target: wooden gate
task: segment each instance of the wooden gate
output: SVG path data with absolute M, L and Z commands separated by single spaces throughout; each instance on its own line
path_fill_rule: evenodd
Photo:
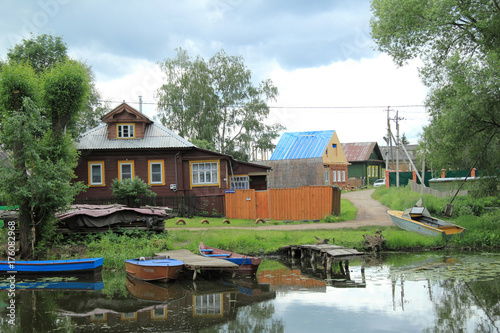
M 275 220 L 311 220 L 320 219 L 333 214 L 340 215 L 340 190 L 329 186 L 304 186 L 300 188 L 284 189 L 270 189 L 266 191 L 244 190 L 237 190 L 231 193 L 226 193 L 226 218 L 254 219 L 261 218 Z
M 226 218 L 241 219 L 255 219 L 256 213 L 255 194 L 255 190 L 251 189 L 247 190 L 238 190 L 225 194 L 226 214 Z

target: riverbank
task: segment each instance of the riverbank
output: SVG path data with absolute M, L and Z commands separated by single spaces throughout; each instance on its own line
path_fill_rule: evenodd
M 337 222 L 340 218 L 332 216 L 318 222 L 308 221 L 288 223 L 278 222 L 258 223 L 248 220 L 223 223 L 223 219 L 208 218 L 210 224 L 202 223 L 203 217 L 185 219 L 186 225 L 176 223 L 178 219 L 166 220 L 166 233 L 157 234 L 138 231 L 124 231 L 122 235 L 110 232 L 93 235 L 78 235 L 57 241 L 49 248 L 44 249 L 41 258 L 48 259 L 57 259 L 87 257 L 105 257 L 104 266 L 108 268 L 122 268 L 124 260 L 142 256 L 151 256 L 155 253 L 167 250 L 186 249 L 196 253 L 200 241 L 211 246 L 226 249 L 243 254 L 264 255 L 275 254 L 283 246 L 295 244 L 313 244 L 317 242 L 317 238 L 326 239 L 338 245 L 363 251 L 364 235 L 373 235 L 380 232 L 386 240 L 383 251 L 401 251 L 430 250 L 451 248 L 468 250 L 473 249 L 500 249 L 500 211 L 485 212 L 480 216 L 463 214 L 453 221 L 468 229 L 464 237 L 447 240 L 411 233 L 392 225 L 386 213 L 387 208 L 400 210 L 399 206 L 411 207 L 421 196 L 405 189 L 394 189 L 390 188 L 343 193 L 342 205 L 343 218 L 351 212 L 357 212 L 355 219 Z M 424 197 L 424 205 L 436 211 L 447 205 Z M 457 211 L 465 213 L 473 208 L 458 205 Z M 489 205 L 497 203 L 491 198 Z

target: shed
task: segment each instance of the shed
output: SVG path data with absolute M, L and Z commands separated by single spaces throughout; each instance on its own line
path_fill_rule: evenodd
M 348 171 L 347 167 L 348 163 L 335 130 L 327 130 L 325 131 L 287 132 L 282 135 L 269 161 L 263 161 L 259 163 L 272 167 L 268 181 L 269 188 L 290 188 L 315 185 L 336 185 L 341 187 L 347 185 Z

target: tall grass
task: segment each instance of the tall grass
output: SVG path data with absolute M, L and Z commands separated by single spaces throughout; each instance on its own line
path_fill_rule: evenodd
M 155 252 L 158 252 L 167 248 L 166 234 L 157 234 L 143 233 L 138 231 L 134 232 L 127 232 L 120 235 L 110 231 L 89 239 L 85 242 L 87 249 L 86 257 L 104 257 L 104 267 L 120 268 L 124 267 L 124 260 L 133 258 L 154 256 Z
M 428 241 L 422 239 L 422 246 L 444 245 L 443 244 L 461 248 L 467 247 L 472 248 L 500 248 L 500 196 L 490 197 L 475 198 L 471 196 L 465 196 L 461 197 L 456 197 L 453 203 L 454 208 L 452 220 L 455 223 L 467 229 L 462 237 L 455 237 L 445 241 L 436 237 L 433 245 L 432 238 L 427 237 Z M 445 205 L 450 202 L 452 198 L 437 198 L 430 195 L 421 195 L 410 190 L 409 187 L 391 188 L 387 189 L 378 189 L 374 192 L 373 197 L 392 209 L 399 210 L 403 210 L 412 206 L 417 202 L 419 198 L 422 198 L 423 204 L 433 216 L 445 219 L 450 219 L 444 216 L 443 218 Z M 397 237 L 389 237 L 391 246 L 398 242 L 405 248 L 404 244 L 415 244 L 421 236 L 417 234 L 407 232 L 408 237 L 415 237 L 415 239 L 407 240 Z
M 415 193 L 408 186 L 399 188 L 393 187 L 387 188 L 379 188 L 373 193 L 372 197 L 394 210 L 402 210 L 414 206 L 421 197 L 423 204 L 433 216 L 439 217 L 443 217 L 446 205 L 451 202 L 452 197 L 438 198 L 431 195 Z M 453 201 L 453 216 L 479 216 L 491 209 L 496 209 L 500 208 L 500 195 L 489 197 L 483 197 L 479 198 L 468 195 L 469 196 L 457 196 Z

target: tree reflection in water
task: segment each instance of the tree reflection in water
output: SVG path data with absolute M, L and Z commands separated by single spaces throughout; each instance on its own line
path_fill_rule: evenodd
M 291 332 L 332 330 L 332 322 L 338 331 L 349 330 L 365 331 L 402 330 L 406 332 L 500 332 L 500 285 L 497 278 L 500 274 L 500 256 L 493 255 L 425 253 L 427 254 L 396 254 L 378 258 L 368 257 L 362 260 L 352 261 L 343 273 L 336 264 L 330 273 L 321 264 L 297 261 L 286 263 L 286 267 L 277 262 L 262 266 L 256 279 L 215 280 L 209 281 L 180 281 L 169 284 L 145 284 L 128 280 L 123 272 L 104 273 L 104 289 L 95 291 L 47 290 L 16 290 L 16 325 L 7 324 L 9 298 L 6 292 L 0 292 L 0 332 L 35 332 L 68 331 L 88 332 L 187 331 L 212 332 Z

